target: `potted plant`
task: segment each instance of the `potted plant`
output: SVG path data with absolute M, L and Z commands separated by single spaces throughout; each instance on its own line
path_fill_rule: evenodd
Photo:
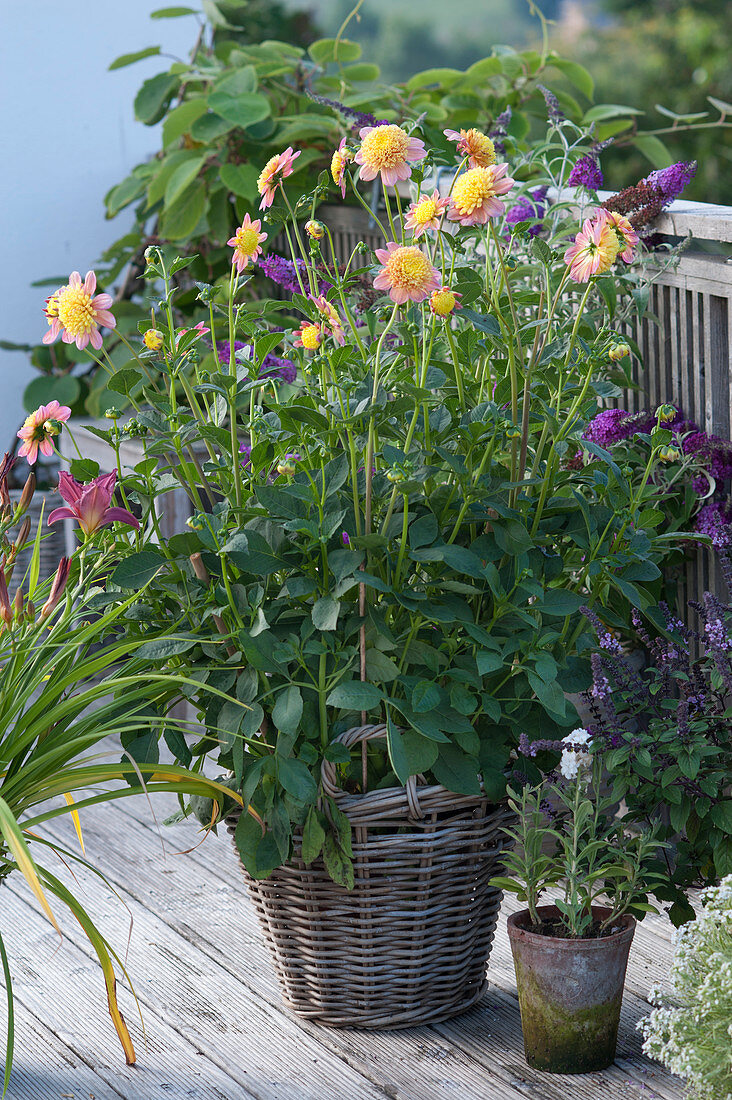
M 698 625 L 688 627 L 666 605 L 645 622 L 637 610 L 632 617 L 632 631 L 625 635 L 646 652 L 645 666 L 639 670 L 630 664 L 621 646 L 622 635 L 616 637 L 590 612 L 600 646 L 593 656 L 593 685 L 588 696 L 589 718 L 596 743 L 603 746 L 613 798 L 626 804 L 628 821 L 638 826 L 653 821 L 666 845 L 655 892 L 657 899 L 671 903 L 669 915 L 677 926 L 695 915 L 684 892 L 691 886 L 711 885 L 728 872 L 732 858 L 732 732 L 729 701 L 732 688 L 732 610 L 716 593 L 705 592 L 702 603 L 691 604 Z M 728 526 L 719 520 L 708 527 L 729 592 L 732 584 Z
M 140 504 L 149 538 L 125 559 L 131 572 L 154 567 L 128 635 L 144 643 L 155 622 L 185 624 L 180 645 L 158 650 L 157 660 L 198 710 L 204 734 L 176 743 L 178 761 L 198 770 L 211 754 L 261 823 L 243 814 L 234 826 L 235 841 L 293 1008 L 336 1025 L 399 1026 L 444 1018 L 468 1007 L 480 994 L 500 895 L 487 882 L 500 868 L 506 785 L 521 733 L 559 738 L 577 722 L 565 692 L 589 686 L 589 631 L 579 607 L 618 605 L 618 594 L 644 605 L 667 548 L 648 521 L 651 477 L 669 437 L 658 416 L 641 463 L 622 471 L 603 448 L 586 441 L 587 463 L 574 460 L 587 419 L 614 389 L 610 351 L 618 342 L 597 283 L 628 295 L 640 276 L 625 267 L 636 246 L 632 227 L 597 211 L 580 230 L 562 206 L 531 219 L 503 222 L 504 203 L 516 184 L 486 133 L 456 133 L 429 155 L 454 177 L 449 197 L 420 188 L 428 149 L 416 130 L 389 123 L 337 148 L 333 182 L 340 192 L 345 172 L 385 187 L 384 248 L 360 268 L 361 245 L 344 271 L 333 266 L 328 225 L 311 217 L 312 200 L 295 209 L 288 191 L 299 151 L 287 147 L 265 166 L 259 178 L 260 218 L 247 211 L 229 241 L 230 280 L 195 288 L 204 319 L 194 328 L 176 323 L 174 275 L 189 262 L 156 245 L 147 249 L 147 276 L 157 303 L 134 364 L 114 380 L 129 393 L 147 457 L 122 481 L 128 498 Z M 278 226 L 286 227 L 297 291 L 289 303 L 254 303 L 242 289 Z M 527 179 L 548 180 L 584 135 L 570 124 L 553 120 L 535 158 L 518 166 Z M 154 504 L 176 482 L 187 488 L 194 509 L 186 532 L 162 538 Z M 392 184 L 411 175 L 417 190 L 408 210 Z M 297 367 L 294 380 L 268 370 L 275 352 Z M 73 319 L 60 301 L 63 324 L 63 340 L 73 339 Z M 224 362 L 206 359 L 226 339 Z M 270 308 L 279 310 L 281 328 L 267 324 Z
M 614 816 L 615 800 L 601 794 L 602 755 L 590 752 L 589 731 L 578 728 L 559 742 L 523 746 L 530 754 L 549 749 L 561 749 L 560 771 L 564 781 L 548 781 L 511 792 L 509 803 L 518 816 L 518 825 L 508 833 L 517 846 L 505 855 L 506 874 L 492 883 L 515 894 L 528 908 L 508 917 L 508 933 L 514 960 L 526 1059 L 531 1067 L 555 1073 L 585 1073 L 605 1069 L 614 1061 L 626 969 L 637 915 L 654 910 L 646 899 L 656 880 L 652 865 L 660 842 L 649 832 L 632 833 Z M 559 892 L 552 904 L 539 904 L 544 891 L 559 886 Z
M 20 499 L 14 502 L 7 484 L 14 460 L 8 453 L 0 464 L 0 755 L 4 763 L 0 784 L 0 883 L 16 871 L 23 875 L 53 927 L 61 934 L 57 901 L 75 917 L 88 937 L 101 965 L 110 1014 L 128 1063 L 135 1062 L 135 1051 L 116 998 L 116 973 L 129 974 L 73 890 L 56 876 L 49 853 L 67 864 L 84 863 L 82 820 L 84 809 L 109 799 L 162 791 L 200 795 L 221 794 L 217 784 L 178 765 L 158 763 L 157 742 L 163 730 L 181 735 L 180 725 L 167 714 L 181 687 L 164 674 L 152 675 L 143 647 L 124 637 L 123 628 L 139 597 L 125 577 L 124 552 L 133 549 L 121 530 L 138 527 L 138 520 L 128 510 L 110 505 L 114 474 L 86 487 L 62 474 L 67 505 L 56 510 L 75 519 L 83 540 L 71 556 L 61 558 L 51 578 L 41 573 L 41 529 L 29 526 L 35 478 L 30 474 Z M 0 950 L 8 1008 L 3 1097 L 7 1092 L 16 1037 L 13 1018 L 12 945 L 5 940 L 0 919 Z M 63 814 L 72 814 L 81 851 L 70 851 L 45 832 L 44 824 Z M 123 759 L 111 759 L 102 742 L 113 734 L 121 737 Z M 37 428 L 50 443 L 56 429 L 38 417 Z M 104 591 L 110 574 L 129 587 L 123 597 L 119 585 Z M 167 623 L 151 645 L 170 644 Z M 26 566 L 18 553 L 29 544 L 33 549 Z M 137 569 L 135 587 L 144 580 Z M 119 524 L 114 537 L 108 526 Z
M 686 1079 L 689 1097 L 695 1100 L 727 1100 L 732 1094 L 732 1035 L 729 1028 L 732 1015 L 732 874 L 727 874 L 717 886 L 708 887 L 701 895 L 702 906 L 697 915 L 679 931 L 672 961 L 669 991 L 654 990 L 653 997 L 656 1008 L 638 1025 L 644 1036 L 643 1050 L 647 1055 L 660 1061 L 672 1072 Z

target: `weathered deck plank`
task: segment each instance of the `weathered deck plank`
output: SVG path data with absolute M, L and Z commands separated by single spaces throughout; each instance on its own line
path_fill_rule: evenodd
M 140 1066 L 127 1070 L 105 1010 L 101 977 L 81 932 L 63 920 L 66 937 L 61 948 L 22 883 L 12 881 L 4 893 L 6 915 L 22 1013 L 18 1041 L 18 1069 L 8 1093 L 10 1100 L 54 1100 L 66 1091 L 79 1100 L 94 1094 L 96 1100 L 161 1100 L 165 1097 L 228 1100 L 364 1100 L 382 1096 L 400 1100 L 603 1100 L 628 1097 L 681 1100 L 682 1084 L 642 1057 L 634 1024 L 645 1011 L 648 986 L 666 973 L 672 948 L 656 927 L 640 926 L 631 963 L 617 1065 L 605 1074 L 558 1078 L 530 1071 L 523 1060 L 519 1015 L 503 918 L 490 961 L 491 989 L 483 1004 L 460 1018 L 435 1027 L 380 1033 L 327 1029 L 292 1017 L 282 1008 L 274 976 L 229 841 L 213 837 L 187 855 L 175 855 L 200 839 L 192 822 L 162 830 L 166 855 L 148 805 L 142 797 L 86 811 L 82 822 L 90 860 L 103 868 L 135 917 L 128 964 L 143 1011 L 150 1047 L 145 1051 L 128 992 L 121 991 L 123 1009 L 136 1041 Z M 124 952 L 130 918 L 111 888 L 83 874 L 84 900 L 115 947 Z M 69 821 L 54 824 L 53 833 L 75 845 Z M 155 810 L 161 819 L 168 808 L 158 799 Z M 32 1080 L 49 1083 L 34 1094 Z M 21 929 L 23 958 L 17 962 Z M 63 1066 L 71 1057 L 66 1083 Z

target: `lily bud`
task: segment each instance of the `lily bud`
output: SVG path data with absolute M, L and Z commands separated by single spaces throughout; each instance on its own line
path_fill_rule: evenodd
M 8 487 L 8 476 L 14 464 L 15 460 L 10 454 L 6 452 L 0 464 L 0 516 L 6 516 L 8 512 L 12 512 L 12 504 L 10 498 Z
M 15 614 L 18 621 L 21 621 L 23 615 L 24 599 L 22 588 L 18 587 L 15 594 L 14 603 Z
M 62 597 L 65 588 L 69 577 L 71 562 L 69 558 L 63 557 L 60 561 L 52 583 L 51 591 L 48 599 L 41 609 L 40 618 L 41 621 L 50 616 Z
M 19 529 L 18 534 L 14 542 L 15 556 L 25 544 L 29 536 L 31 528 L 31 521 L 30 517 L 26 516 Z
M 34 473 L 31 471 L 24 485 L 16 510 L 15 515 L 16 520 L 27 511 L 33 498 L 36 486 L 36 478 Z
M 6 579 L 4 569 L 0 569 L 0 619 L 6 626 L 10 626 L 13 621 L 13 611 L 10 602 Z
M 27 621 L 31 623 L 35 621 L 35 606 L 33 601 L 29 600 L 26 605 L 25 612 L 26 617 Z

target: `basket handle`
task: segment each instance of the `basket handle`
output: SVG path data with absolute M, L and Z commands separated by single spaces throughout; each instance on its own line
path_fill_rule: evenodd
M 354 727 L 345 731 L 334 739 L 334 743 L 340 743 L 349 748 L 357 744 L 374 740 L 387 740 L 387 728 L 384 723 Z M 333 761 L 323 760 L 321 767 L 322 786 L 324 793 L 334 798 L 343 793 L 338 783 L 336 765 Z M 409 806 L 410 817 L 421 820 L 425 819 L 425 814 L 420 804 L 417 792 L 417 776 L 412 775 L 408 777 L 404 788 Z

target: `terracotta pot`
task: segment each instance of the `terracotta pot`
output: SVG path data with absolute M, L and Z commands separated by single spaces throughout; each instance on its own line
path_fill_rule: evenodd
M 620 918 L 613 933 L 602 938 L 572 939 L 549 936 L 529 931 L 531 919 L 527 910 L 508 917 L 508 931 L 515 967 L 526 1059 L 530 1067 L 556 1073 L 585 1073 L 606 1069 L 614 1061 L 627 962 L 636 922 L 629 914 Z M 560 915 L 554 906 L 539 906 L 538 913 L 545 920 L 557 919 Z M 593 906 L 593 915 L 600 920 L 606 919 L 610 910 Z

